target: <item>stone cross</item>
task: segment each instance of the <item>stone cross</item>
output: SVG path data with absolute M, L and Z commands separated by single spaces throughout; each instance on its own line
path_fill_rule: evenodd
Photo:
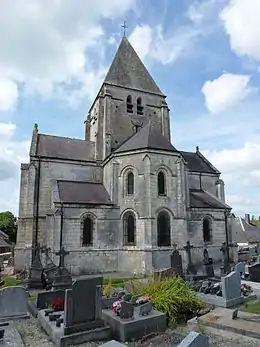
M 225 242 L 223 242 L 222 247 L 221 246 L 220 251 L 222 251 L 224 258 L 224 265 L 227 265 L 229 262 L 229 248 Z
M 184 246 L 184 250 L 187 252 L 188 256 L 188 261 L 189 265 L 192 264 L 191 255 L 191 248 L 192 250 L 194 246 L 189 244 L 191 243 L 188 241 L 187 242 L 186 246 Z
M 123 28 L 123 35 L 125 38 L 126 34 L 126 29 L 129 27 L 126 25 L 126 21 L 124 21 L 123 25 L 120 26 Z
M 70 253 L 69 251 L 65 251 L 65 248 L 63 247 L 61 247 L 60 251 L 55 254 L 60 257 L 60 262 L 59 266 L 61 267 L 65 267 L 65 263 L 64 260 L 65 256 L 69 254 Z

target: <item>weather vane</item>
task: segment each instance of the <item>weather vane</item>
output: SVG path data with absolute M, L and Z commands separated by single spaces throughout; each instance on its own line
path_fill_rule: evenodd
M 123 35 L 125 38 L 126 34 L 126 29 L 129 27 L 126 25 L 126 21 L 124 21 L 123 25 L 120 26 L 124 29 L 123 31 Z

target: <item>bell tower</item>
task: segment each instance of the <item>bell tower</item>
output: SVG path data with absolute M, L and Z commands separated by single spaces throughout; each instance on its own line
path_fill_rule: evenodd
M 169 109 L 166 102 L 166 97 L 161 91 L 151 76 L 126 37 L 123 36 L 117 52 L 106 76 L 102 86 L 89 112 L 88 118 L 85 123 L 86 128 L 85 133 L 86 139 L 95 142 L 95 151 L 97 160 L 103 160 L 112 152 L 142 127 L 146 125 L 149 121 L 170 141 L 170 130 Z

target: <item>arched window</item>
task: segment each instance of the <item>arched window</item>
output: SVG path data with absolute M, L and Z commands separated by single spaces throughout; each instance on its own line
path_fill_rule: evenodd
M 171 246 L 171 232 L 170 221 L 170 217 L 168 213 L 164 211 L 165 212 L 160 212 L 157 218 L 157 243 L 159 247 L 170 246 Z
M 83 221 L 83 231 L 82 242 L 82 246 L 89 246 L 93 245 L 93 225 L 94 227 L 93 219 L 90 217 L 86 217 Z
M 131 212 L 126 212 L 123 219 L 124 237 L 124 245 L 135 245 L 136 241 L 136 222 L 135 215 Z
M 157 183 L 158 187 L 158 195 L 166 195 L 165 182 L 165 176 L 163 172 L 161 170 L 158 174 L 157 180 L 159 181 Z
M 142 101 L 140 97 L 138 97 L 137 102 L 137 114 L 139 115 L 143 115 L 143 110 Z
M 134 176 L 133 172 L 129 172 L 127 176 L 127 194 L 129 195 L 133 195 L 134 193 Z
M 133 106 L 132 99 L 131 95 L 128 95 L 127 98 L 126 102 L 127 110 L 128 113 L 133 113 Z
M 203 221 L 203 241 L 206 242 L 210 242 L 212 241 L 211 232 L 211 220 L 208 218 L 204 218 Z

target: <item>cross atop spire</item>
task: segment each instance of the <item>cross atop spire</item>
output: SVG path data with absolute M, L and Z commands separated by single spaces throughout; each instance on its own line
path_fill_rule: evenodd
M 123 32 L 123 37 L 126 37 L 126 30 L 128 27 L 126 24 L 126 19 L 123 24 L 120 26 L 124 29 Z

